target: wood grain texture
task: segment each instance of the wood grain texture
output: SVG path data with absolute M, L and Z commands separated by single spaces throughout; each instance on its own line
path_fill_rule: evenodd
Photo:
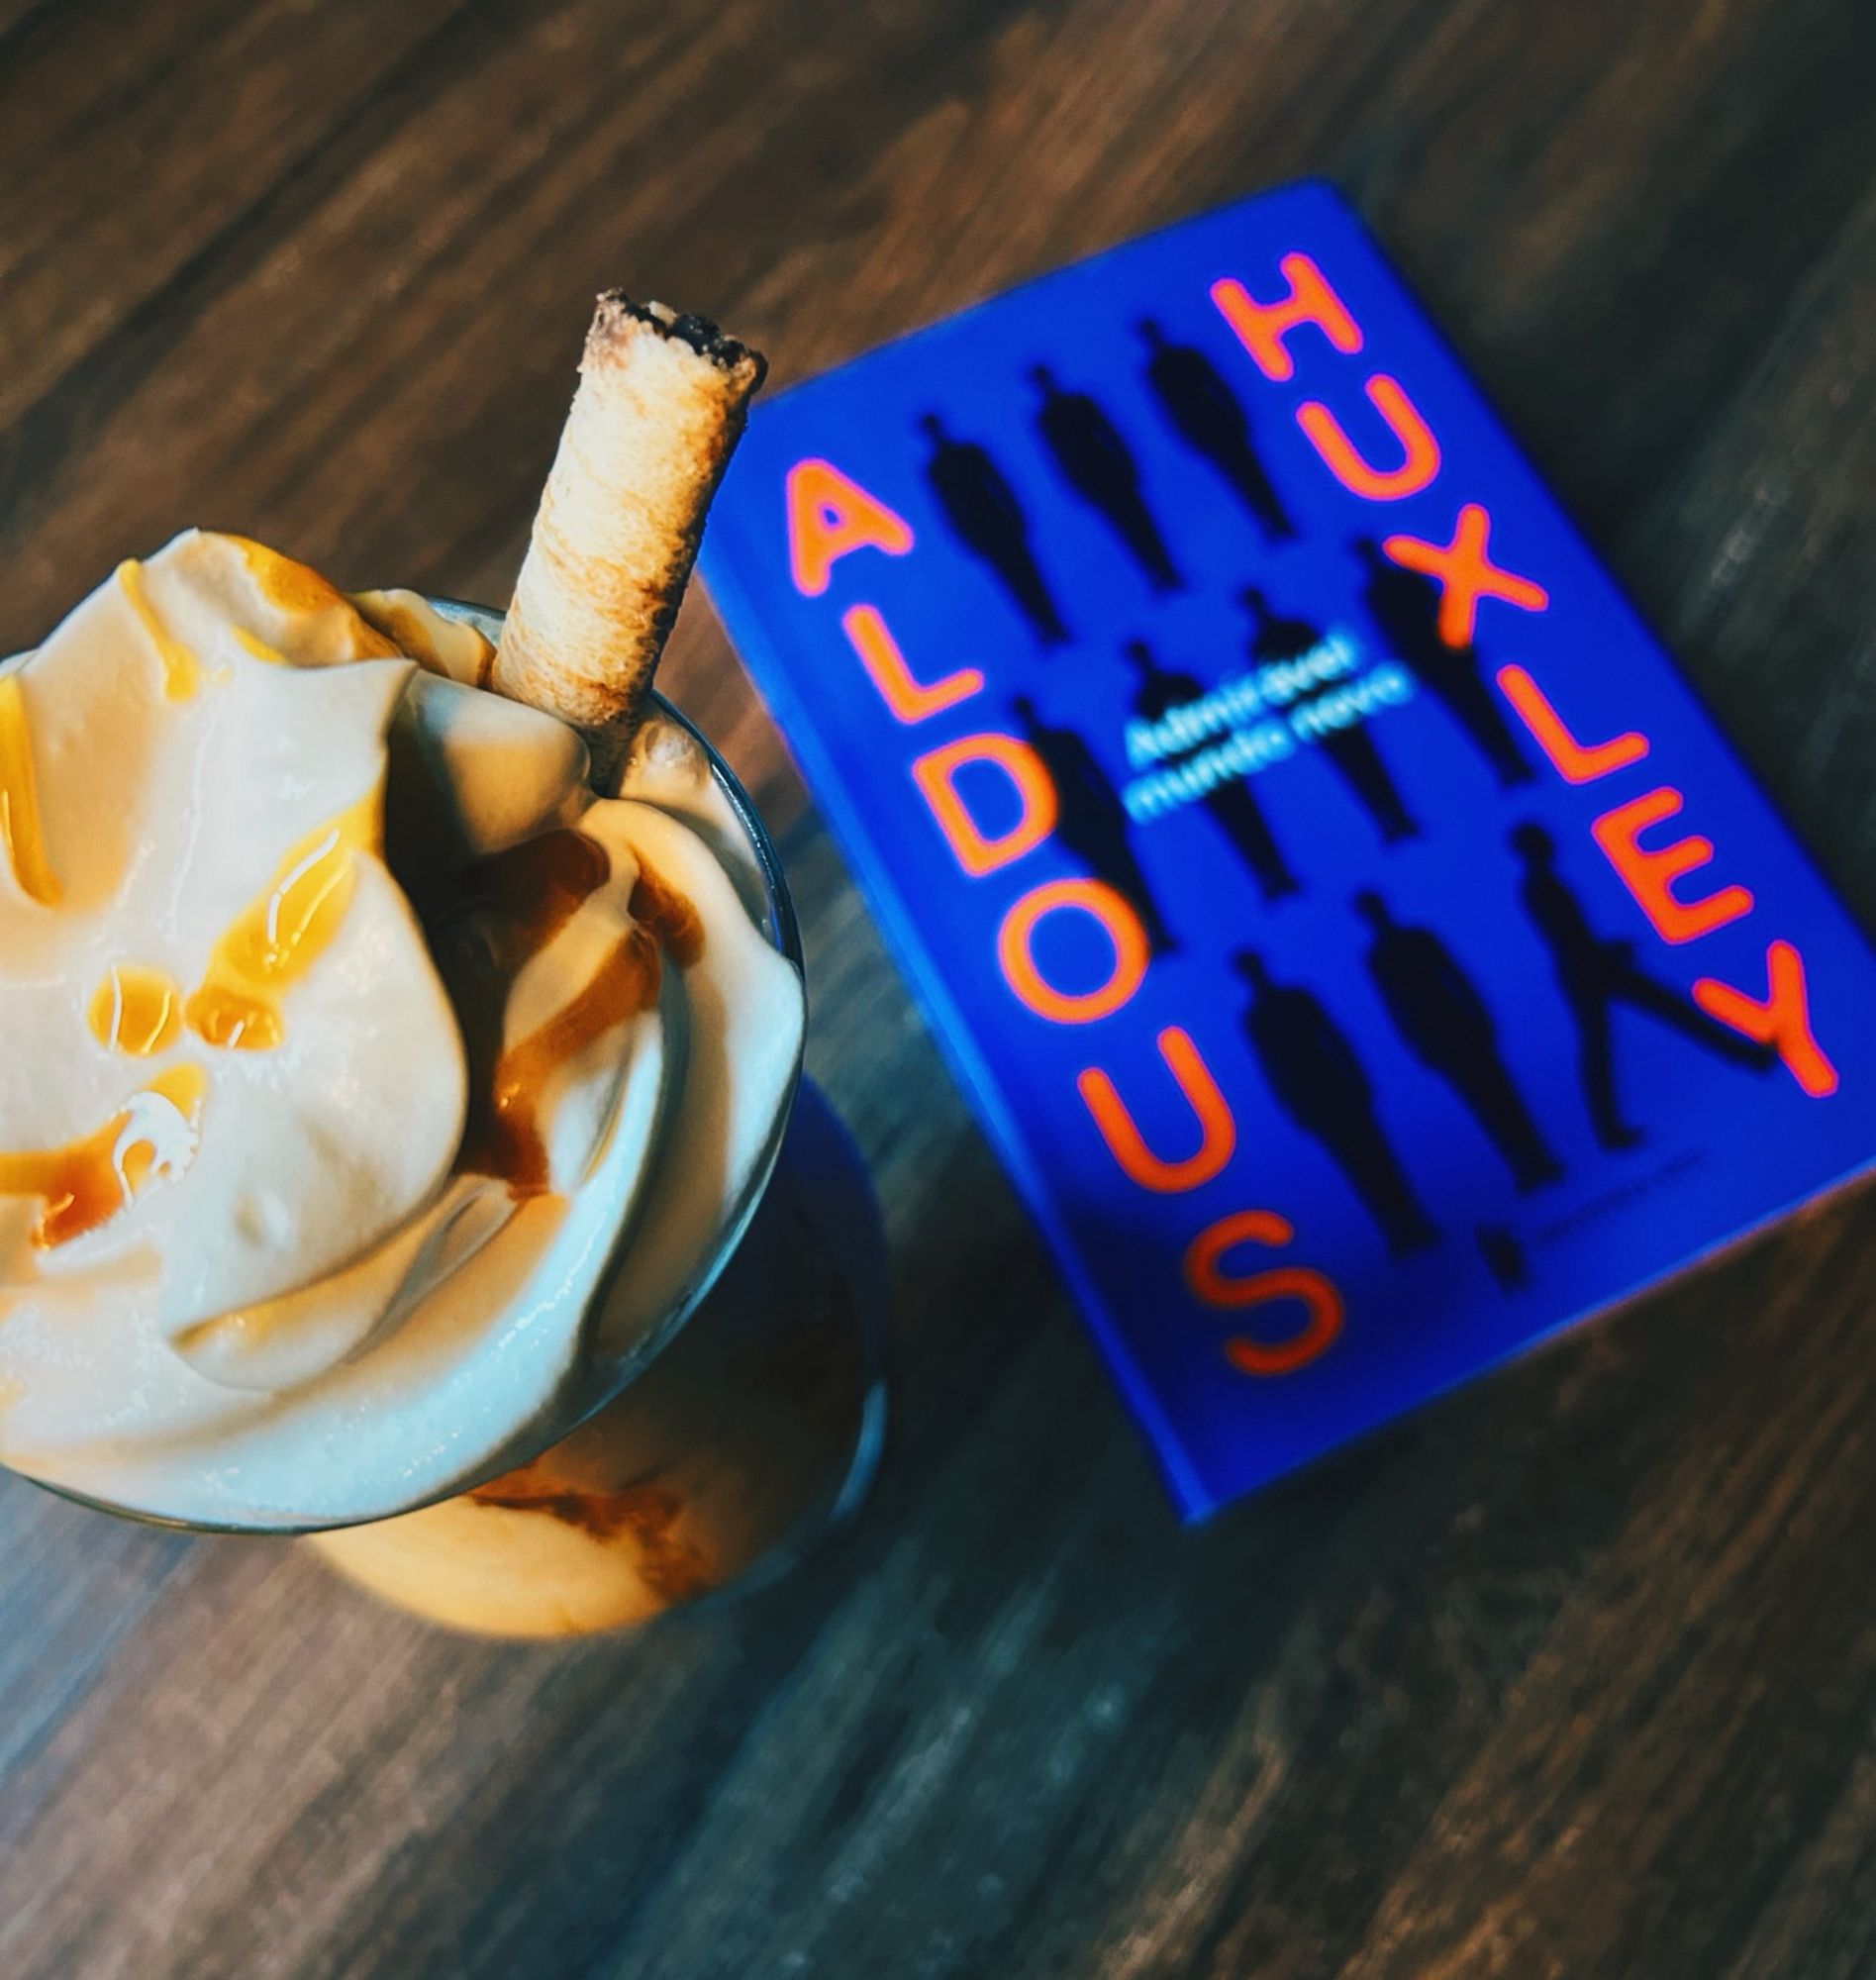
M 1842 1200 L 1196 1532 L 1181 1534 L 1012 1196 L 951 1088 L 720 634 L 693 604 L 665 673 L 785 824 L 816 978 L 815 1065 L 874 1161 L 897 1252 L 895 1442 L 864 1523 L 795 1579 L 726 1614 L 555 1652 L 467 1644 L 375 1610 L 288 1548 L 147 1534 L 0 1482 L 0 1972 L 15 1980 L 568 1975 L 1368 1979 L 1481 1975 L 1844 1980 L 1876 1971 L 1876 1209 Z M 560 422 L 591 292 L 617 281 L 720 316 L 768 349 L 784 382 L 1051 264 L 1266 182 L 1326 171 L 1353 195 L 1866 922 L 1876 915 L 1876 660 L 1869 614 L 1876 350 L 1875 37 L 1857 0 L 879 0 L 865 7 L 341 0 L 0 0 L 0 652 L 28 642 L 120 556 L 195 520 L 248 529 L 350 579 L 503 596 Z

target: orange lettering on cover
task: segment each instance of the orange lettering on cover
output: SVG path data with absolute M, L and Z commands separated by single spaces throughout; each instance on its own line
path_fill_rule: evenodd
M 998 955 L 1005 978 L 1018 998 L 1037 1015 L 1058 1024 L 1086 1024 L 1120 1011 L 1137 990 L 1145 974 L 1151 948 L 1135 909 L 1113 887 L 1095 879 L 1078 878 L 1042 883 L 1019 899 L 1007 913 L 999 933 Z M 1069 911 L 1083 913 L 1099 923 L 1114 948 L 1114 961 L 1107 980 L 1089 992 L 1071 993 L 1058 990 L 1041 976 L 1031 949 L 1035 929 L 1049 914 Z
M 1249 1376 L 1268 1377 L 1292 1373 L 1319 1358 L 1338 1338 L 1344 1316 L 1343 1300 L 1333 1282 L 1321 1272 L 1305 1267 L 1284 1267 L 1237 1277 L 1221 1270 L 1223 1257 L 1240 1243 L 1286 1246 L 1295 1235 L 1289 1222 L 1272 1211 L 1248 1210 L 1228 1215 L 1198 1233 L 1186 1250 L 1183 1270 L 1188 1290 L 1210 1307 L 1236 1310 L 1293 1298 L 1302 1303 L 1306 1314 L 1304 1327 L 1286 1340 L 1271 1343 L 1239 1336 L 1226 1340 L 1224 1352 L 1234 1368 Z
M 1694 902 L 1683 902 L 1671 891 L 1675 880 L 1711 862 L 1716 848 L 1704 836 L 1689 836 L 1653 851 L 1639 846 L 1639 835 L 1682 811 L 1684 800 L 1679 790 L 1663 785 L 1606 813 L 1592 823 L 1591 831 L 1602 850 L 1662 939 L 1672 944 L 1684 943 L 1750 913 L 1754 896 L 1743 886 L 1730 884 Z
M 1201 1138 L 1196 1152 L 1171 1161 L 1149 1150 L 1108 1072 L 1090 1065 L 1077 1076 L 1077 1088 L 1107 1145 L 1127 1177 L 1155 1194 L 1174 1194 L 1194 1189 L 1222 1172 L 1236 1146 L 1234 1116 L 1194 1041 L 1184 1030 L 1171 1026 L 1158 1034 L 1159 1052 L 1200 1126 Z
M 1530 674 L 1522 666 L 1509 664 L 1497 670 L 1497 684 L 1559 773 L 1572 785 L 1592 781 L 1647 756 L 1650 746 L 1646 737 L 1637 732 L 1629 732 L 1598 744 L 1583 744 L 1576 740 Z
M 1029 743 L 1006 734 L 987 732 L 956 740 L 917 758 L 910 769 L 963 872 L 977 878 L 1008 864 L 1045 840 L 1058 818 L 1056 792 L 1045 766 Z M 954 785 L 955 772 L 971 762 L 993 765 L 1006 775 L 1020 802 L 1019 819 L 1009 830 L 993 838 L 982 832 Z
M 833 563 L 855 549 L 871 546 L 892 555 L 903 555 L 914 546 L 911 528 L 887 506 L 824 458 L 807 457 L 788 469 L 785 491 L 791 572 L 797 590 L 807 596 L 819 596 L 827 590 Z
M 1711 1016 L 1762 1043 L 1772 1045 L 1807 1095 L 1824 1098 L 1837 1090 L 1839 1075 L 1811 1031 L 1805 969 L 1800 951 L 1783 940 L 1771 941 L 1767 950 L 1768 994 L 1762 1003 L 1716 979 L 1702 978 L 1693 985 L 1694 1000 Z
M 1294 252 L 1283 255 L 1278 266 L 1290 285 L 1288 295 L 1267 305 L 1255 302 L 1236 278 L 1222 278 L 1211 285 L 1210 294 L 1217 308 L 1267 378 L 1281 382 L 1293 376 L 1294 364 L 1283 340 L 1296 327 L 1311 323 L 1321 330 L 1334 348 L 1347 354 L 1361 350 L 1364 336 L 1336 293 L 1308 254 Z
M 984 687 L 984 674 L 976 667 L 965 667 L 929 684 L 917 681 L 881 614 L 869 603 L 848 608 L 841 616 L 841 626 L 877 690 L 896 720 L 907 725 L 918 723 L 978 693 Z
M 1442 456 L 1436 440 L 1395 378 L 1377 373 L 1366 381 L 1365 392 L 1402 448 L 1402 464 L 1389 470 L 1376 468 L 1356 449 L 1329 406 L 1313 400 L 1297 408 L 1296 420 L 1344 488 L 1371 501 L 1396 501 L 1425 489 L 1436 476 Z
M 1453 539 L 1442 547 L 1405 535 L 1390 536 L 1382 545 L 1387 555 L 1401 565 L 1435 577 L 1442 588 L 1437 627 L 1442 641 L 1451 647 L 1464 647 L 1473 639 L 1479 599 L 1493 596 L 1531 612 L 1547 609 L 1548 593 L 1537 583 L 1493 564 L 1487 554 L 1491 521 L 1485 506 L 1470 502 L 1460 508 Z

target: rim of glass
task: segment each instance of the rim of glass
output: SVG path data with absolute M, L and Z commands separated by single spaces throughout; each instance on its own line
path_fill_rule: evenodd
M 803 1073 L 805 1033 L 763 1151 L 714 1245 L 670 1308 L 626 1349 L 592 1370 L 591 1392 L 553 1413 L 544 1431 L 519 1433 L 484 1462 L 442 1490 L 363 1521 L 193 1520 L 118 1503 L 23 1471 L 13 1474 L 71 1503 L 137 1524 L 179 1532 L 263 1537 L 295 1537 L 397 1518 L 455 1497 L 546 1450 L 622 1395 L 674 1338 L 703 1302 L 740 1246 L 772 1179 Z M 714 783 L 729 804 L 753 853 L 762 891 L 761 934 L 806 981 L 799 923 L 777 848 L 751 798 L 706 735 L 684 712 L 653 686 L 646 691 L 646 707 L 684 730 L 703 749 Z M 422 594 L 443 617 L 470 626 L 493 644 L 498 644 L 506 613 L 449 597 Z M 618 1236 L 585 1309 L 583 1328 L 610 1298 L 637 1232 L 630 1223 Z

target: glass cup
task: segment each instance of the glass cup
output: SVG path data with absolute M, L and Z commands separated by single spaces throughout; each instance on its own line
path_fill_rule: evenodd
M 883 1338 L 887 1265 L 878 1209 L 856 1150 L 830 1107 L 797 1070 L 778 1106 L 764 1160 L 690 1286 L 628 1352 L 591 1368 L 588 1379 L 524 1462 L 451 1495 L 367 1524 L 326 1529 L 217 1526 L 199 1531 L 300 1534 L 341 1574 L 393 1604 L 442 1625 L 499 1636 L 576 1635 L 638 1624 L 674 1607 L 773 1578 L 859 1505 L 875 1468 L 884 1433 Z M 799 930 L 777 853 L 746 793 L 705 737 L 655 692 L 652 709 L 698 741 L 744 839 L 737 864 L 753 876 L 758 924 L 770 943 L 800 971 Z M 501 615 L 436 599 L 438 609 L 499 640 Z M 595 1316 L 613 1288 L 609 1274 L 594 1297 Z
M 594 1378 L 593 1413 L 532 1459 L 459 1495 L 377 1522 L 311 1533 L 305 1541 L 345 1576 L 397 1606 L 457 1629 L 508 1636 L 568 1635 L 621 1628 L 737 1585 L 746 1589 L 780 1573 L 860 1503 L 877 1460 L 885 1417 L 879 1349 L 885 1274 L 876 1209 L 853 1145 L 816 1089 L 801 1086 L 767 1188 L 706 1296 L 669 1317 L 649 1354 Z

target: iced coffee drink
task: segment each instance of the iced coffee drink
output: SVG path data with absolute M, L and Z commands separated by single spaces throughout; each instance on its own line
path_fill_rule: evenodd
M 761 361 L 703 323 L 608 297 L 593 325 L 574 406 L 506 624 L 443 610 L 407 591 L 345 596 L 312 570 L 247 539 L 196 531 L 115 570 L 30 654 L 0 667 L 0 1458 L 29 1476 L 117 1510 L 213 1529 L 319 1532 L 334 1563 L 393 1600 L 460 1626 L 534 1634 L 613 1627 L 719 1588 L 803 1533 L 849 1487 L 875 1376 L 855 1293 L 852 1216 L 829 1220 L 803 1173 L 852 1174 L 838 1141 L 790 1161 L 765 1204 L 799 1078 L 805 1001 L 785 894 L 759 827 L 706 744 L 649 692 L 649 676 Z

